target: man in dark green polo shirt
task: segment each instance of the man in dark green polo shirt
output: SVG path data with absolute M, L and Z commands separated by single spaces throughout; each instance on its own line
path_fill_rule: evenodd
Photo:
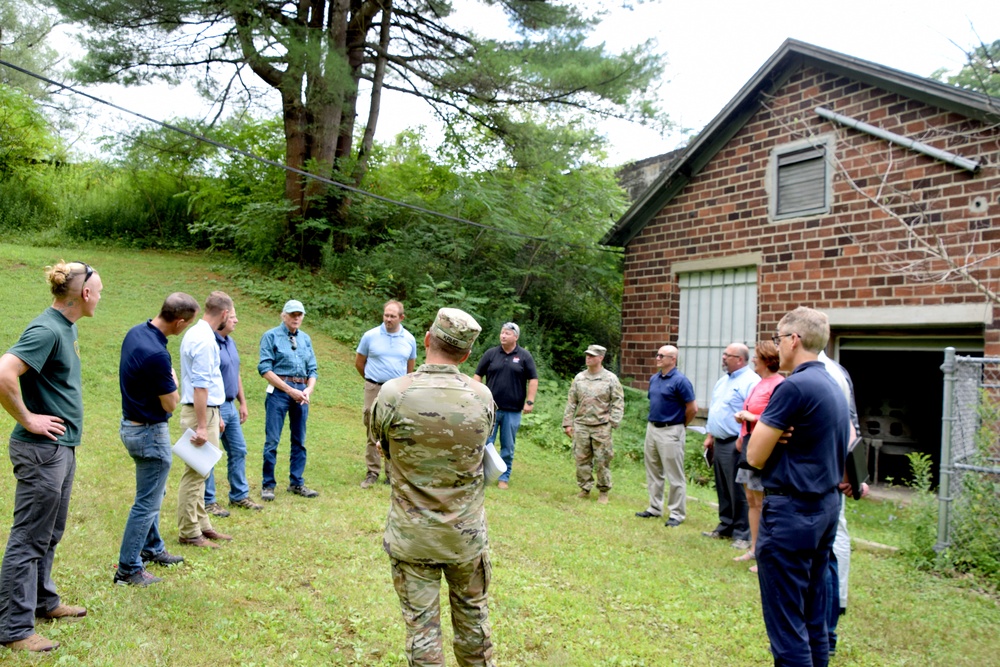
M 79 262 L 62 262 L 47 269 L 47 277 L 54 299 L 53 304 L 27 326 L 17 343 L 0 358 L 0 404 L 18 422 L 9 440 L 9 453 L 17 482 L 14 501 L 14 519 L 0 570 L 0 644 L 15 650 L 51 651 L 60 645 L 34 632 L 34 617 L 53 619 L 86 616 L 86 608 L 62 604 L 51 576 L 54 553 L 65 529 L 75 469 L 75 447 L 81 443 L 83 419 L 82 386 L 76 320 L 93 316 L 103 289 L 101 278 L 89 265 Z

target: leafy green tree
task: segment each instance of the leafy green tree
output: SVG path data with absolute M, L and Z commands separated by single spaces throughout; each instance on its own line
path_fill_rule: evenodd
M 947 75 L 947 70 L 941 69 L 935 72 L 932 77 L 959 87 L 984 93 L 993 97 L 1000 98 L 1000 39 L 989 44 L 981 43 L 978 47 L 967 53 L 967 62 L 957 74 Z
M 258 94 L 260 82 L 280 96 L 287 165 L 359 183 L 365 175 L 385 89 L 410 94 L 428 103 L 446 124 L 466 133 L 470 127 L 494 139 L 510 163 L 521 160 L 533 144 L 551 139 L 546 131 L 596 115 L 661 120 L 649 93 L 662 68 L 649 43 L 616 54 L 587 41 L 597 23 L 583 0 L 479 0 L 482 5 L 501 7 L 515 36 L 509 39 L 489 39 L 458 27 L 449 0 L 309 0 L 293 3 L 282 0 L 150 0 L 142 3 L 117 0 L 47 0 L 69 19 L 88 28 L 87 55 L 76 71 L 85 81 L 139 84 L 158 78 L 175 81 L 186 75 L 200 76 L 202 88 L 219 102 Z M 304 240 L 306 261 L 317 263 L 332 227 L 310 222 L 310 218 L 329 216 L 337 227 L 353 201 L 342 197 L 324 197 L 325 185 L 287 172 L 283 194 L 294 208 L 283 235 Z M 358 109 L 358 88 L 363 80 L 372 86 L 371 104 L 367 110 Z M 357 152 L 353 153 L 356 117 L 364 112 L 364 130 Z
M 40 9 L 30 0 L 0 0 L 0 58 L 28 70 L 47 75 L 52 73 L 58 58 L 57 52 L 45 42 L 56 23 L 53 18 Z M 37 99 L 47 97 L 46 84 L 38 79 L 6 67 L 0 67 L 0 83 L 15 87 Z

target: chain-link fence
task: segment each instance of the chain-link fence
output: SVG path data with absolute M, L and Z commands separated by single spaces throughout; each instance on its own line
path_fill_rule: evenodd
M 1000 566 L 1000 358 L 977 358 L 957 356 L 954 348 L 945 348 L 945 361 L 941 368 L 944 373 L 943 421 L 940 469 L 938 528 L 936 551 L 949 549 L 954 559 L 979 570 L 985 557 L 987 570 Z

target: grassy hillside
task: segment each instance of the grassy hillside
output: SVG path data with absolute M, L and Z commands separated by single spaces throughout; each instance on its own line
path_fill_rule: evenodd
M 279 321 L 278 314 L 244 298 L 229 285 L 227 265 L 200 255 L 0 245 L 0 347 L 7 349 L 29 320 L 49 304 L 41 267 L 61 258 L 86 260 L 100 271 L 106 287 L 95 318 L 79 321 L 86 418 L 68 529 L 56 556 L 54 577 L 66 602 L 87 605 L 91 614 L 80 622 L 40 625 L 40 632 L 64 644 L 48 662 L 64 665 L 403 665 L 404 630 L 381 541 L 389 487 L 357 488 L 363 476 L 362 382 L 353 368 L 354 349 L 318 332 L 313 334 L 321 372 L 309 419 L 307 483 L 322 494 L 312 501 L 288 495 L 279 485 L 277 500 L 258 513 L 239 511 L 215 524 L 235 538 L 214 553 L 178 546 L 175 511 L 179 464 L 172 470 L 160 524 L 169 549 L 188 560 L 177 568 L 152 570 L 166 581 L 144 590 L 111 585 L 122 531 L 134 491 L 134 467 L 117 436 L 120 408 L 116 369 L 121 339 L 129 327 L 154 315 L 167 292 L 184 289 L 201 301 L 213 289 L 226 289 L 235 298 L 241 323 L 234 334 L 244 358 L 243 376 L 251 411 L 247 424 L 248 472 L 254 498 L 259 493 L 265 383 L 255 374 L 256 348 L 260 335 Z M 499 666 L 770 665 L 756 582 L 727 543 L 704 539 L 699 533 L 714 526 L 713 492 L 692 487 L 688 521 L 676 531 L 632 516 L 646 505 L 642 468 L 634 462 L 617 466 L 611 504 L 577 501 L 571 455 L 531 442 L 529 430 L 520 440 L 510 491 L 487 490 L 487 501 L 494 575 L 490 609 Z M 912 571 L 901 558 L 854 552 L 850 610 L 840 626 L 841 641 L 834 665 L 981 665 L 993 663 L 1000 652 L 1000 610 L 996 602 L 954 582 Z M 14 484 L 6 457 L 0 468 L 0 539 L 7 540 Z M 893 536 L 881 518 L 870 535 L 861 520 L 854 535 L 887 542 Z M 39 659 L 0 650 L 5 665 L 38 664 Z M 287 434 L 279 449 L 278 482 L 287 477 Z M 0 432 L 8 434 L 13 420 L 0 412 Z M 219 498 L 226 498 L 227 484 L 219 478 Z M 317 332 L 307 315 L 303 329 Z M 170 341 L 176 362 L 178 339 Z

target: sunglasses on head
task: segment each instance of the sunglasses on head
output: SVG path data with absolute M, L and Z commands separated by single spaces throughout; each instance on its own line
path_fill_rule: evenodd
M 90 265 L 85 262 L 79 261 L 73 263 L 82 264 L 85 268 L 85 278 L 81 286 L 86 284 L 89 279 L 91 278 L 94 273 L 93 269 Z

